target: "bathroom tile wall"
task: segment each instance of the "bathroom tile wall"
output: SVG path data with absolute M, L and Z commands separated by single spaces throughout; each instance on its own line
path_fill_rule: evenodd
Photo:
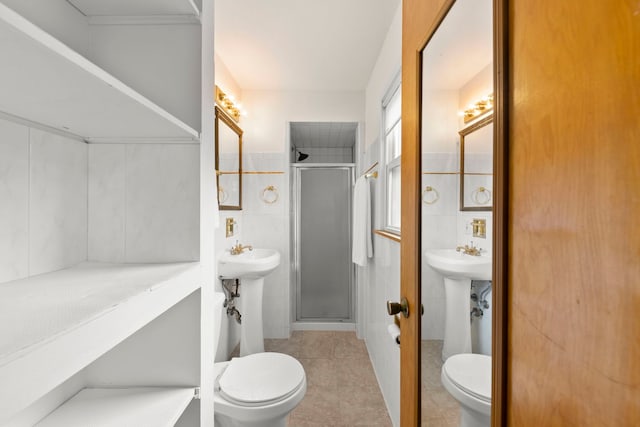
M 85 143 L 5 120 L 0 120 L 0 198 L 5 207 L 0 214 L 0 263 L 0 282 L 8 281 L 69 267 L 86 259 L 87 253 L 87 148 Z
M 0 119 L 0 199 L 3 207 L 0 211 L 0 262 L 0 282 L 9 281 L 29 276 L 29 214 L 29 131 L 27 127 Z
M 87 254 L 87 147 L 85 143 L 31 128 L 30 133 L 31 156 L 30 161 L 30 208 L 29 219 L 30 237 L 29 241 L 30 255 L 29 267 L 30 275 L 39 274 L 72 266 L 85 259 Z
M 429 173 L 422 175 L 422 250 L 455 247 L 457 242 L 458 206 L 459 195 L 458 184 L 459 157 L 454 143 L 453 152 L 423 153 L 422 170 Z M 422 268 L 422 302 L 425 308 L 425 314 L 422 319 L 422 338 L 431 340 L 436 339 L 444 339 L 445 297 L 443 277 L 424 262 L 424 258 L 421 258 L 423 263 Z M 432 187 L 432 191 L 426 191 L 427 186 Z
M 360 308 L 363 312 L 364 322 L 364 336 L 372 364 L 392 421 L 395 426 L 399 426 L 400 392 L 400 367 L 399 350 L 387 332 L 387 327 L 392 321 L 386 311 L 386 300 L 398 301 L 400 297 L 400 243 L 374 234 L 373 246 L 374 250 L 374 257 L 369 259 L 366 267 L 357 267 L 358 281 L 358 286 L 364 302 Z M 383 199 L 381 180 L 371 179 L 370 183 L 372 195 L 373 223 L 375 228 L 380 228 L 383 206 L 378 201 Z M 377 140 L 368 147 L 363 156 L 363 169 L 378 161 L 380 148 Z
M 243 237 L 244 222 L 243 221 L 243 211 L 233 210 L 224 210 L 220 212 L 220 223 L 218 227 L 215 231 L 215 239 L 216 257 L 225 250 L 229 250 L 237 241 L 247 245 L 246 241 Z M 229 356 L 239 342 L 240 338 L 240 325 L 236 323 L 233 317 L 229 317 L 225 315 L 222 320 L 219 341 L 217 347 L 215 358 L 216 362 L 228 360 Z M 230 218 L 235 221 L 234 229 L 234 233 L 231 237 L 226 237 L 225 219 Z M 216 279 L 216 291 L 222 292 L 221 280 Z
M 194 261 L 199 259 L 199 145 L 193 144 L 89 144 L 89 259 L 94 261 L 117 262 L 153 262 Z
M 243 170 L 250 172 L 281 172 L 283 173 L 248 174 L 243 177 L 243 237 L 246 242 L 256 247 L 265 247 L 277 249 L 281 255 L 281 263 L 275 271 L 266 277 L 263 298 L 263 317 L 265 338 L 288 338 L 290 331 L 290 310 L 284 308 L 290 305 L 289 273 L 291 265 L 288 261 L 290 259 L 289 242 L 290 229 L 288 212 L 289 206 L 289 176 L 285 153 L 249 153 L 243 156 Z M 268 186 L 273 186 L 276 191 L 265 191 Z
M 438 192 L 438 199 L 435 201 L 435 191 L 423 193 L 422 214 L 422 249 L 453 248 L 457 246 L 472 243 L 491 254 L 492 248 L 492 212 L 476 212 L 460 211 L 459 207 L 460 193 L 459 174 L 459 155 L 457 151 L 450 153 L 423 153 L 423 170 L 431 173 L 423 174 L 422 183 L 423 192 L 428 185 Z M 443 276 L 431 268 L 423 259 L 422 272 L 422 301 L 425 307 L 425 314 L 422 321 L 422 338 L 430 340 L 444 339 L 445 298 Z M 471 223 L 475 218 L 487 220 L 486 238 L 473 237 Z
M 272 153 L 243 153 L 243 171 L 248 173 L 243 174 L 242 191 L 242 211 L 220 211 L 221 225 L 216 231 L 216 247 L 219 252 L 230 249 L 236 242 L 257 247 L 277 249 L 281 255 L 281 264 L 274 272 L 265 277 L 263 300 L 263 322 L 265 338 L 288 338 L 290 333 L 289 248 L 289 186 L 288 159 L 285 152 Z M 226 360 L 239 342 L 240 326 L 231 318 L 225 317 L 222 324 L 220 342 L 215 360 Z M 229 238 L 225 237 L 225 218 L 233 218 L 236 222 L 234 235 Z M 265 190 L 272 185 L 276 191 Z M 256 174 L 250 172 L 269 172 Z
M 374 234 L 374 257 L 370 259 L 366 267 L 357 267 L 357 286 L 363 302 L 359 308 L 358 319 L 364 319 L 362 328 L 358 328 L 358 332 L 364 335 L 368 352 L 390 417 L 394 426 L 398 427 L 400 423 L 400 366 L 399 349 L 386 330 L 391 320 L 386 311 L 386 300 L 399 300 L 400 294 L 400 243 Z M 365 140 L 358 153 L 358 176 L 380 159 L 381 101 L 391 84 L 399 75 L 401 64 L 402 9 L 400 4 L 396 12 L 369 80 L 365 96 Z M 379 228 L 381 224 L 383 195 L 381 182 L 381 178 L 370 180 L 372 193 L 373 221 L 374 227 Z M 384 173 L 379 166 L 379 174 Z

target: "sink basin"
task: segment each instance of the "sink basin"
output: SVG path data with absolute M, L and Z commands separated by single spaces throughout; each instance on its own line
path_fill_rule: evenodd
M 257 248 L 250 251 L 248 250 L 238 255 L 232 255 L 229 251 L 225 251 L 218 259 L 218 275 L 224 278 L 255 279 L 264 277 L 276 269 L 280 262 L 280 253 L 274 249 L 263 249 Z
M 474 280 L 491 280 L 492 276 L 492 260 L 490 254 L 483 254 L 479 256 L 468 255 L 458 252 L 454 249 L 433 249 L 425 251 L 425 258 L 427 263 L 437 271 L 446 277 L 455 278 L 466 278 Z

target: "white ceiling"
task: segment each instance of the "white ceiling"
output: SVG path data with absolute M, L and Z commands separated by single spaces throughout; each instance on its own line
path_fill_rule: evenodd
M 427 89 L 450 90 L 457 90 L 490 63 L 493 57 L 492 0 L 457 0 L 429 42 L 423 54 L 423 87 Z
M 336 148 L 352 148 L 355 144 L 356 137 L 357 123 L 343 122 L 291 122 L 290 129 L 291 146 L 298 148 Z
M 337 90 L 344 91 L 365 89 L 385 36 L 401 0 L 215 0 L 215 51 L 242 89 L 257 90 L 312 90 L 322 91 Z

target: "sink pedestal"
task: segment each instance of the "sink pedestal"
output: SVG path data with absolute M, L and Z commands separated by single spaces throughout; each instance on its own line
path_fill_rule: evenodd
M 240 338 L 240 356 L 264 352 L 263 325 L 262 314 L 264 277 L 274 271 L 280 265 L 280 255 L 278 251 L 273 249 L 263 249 L 256 248 L 252 250 L 233 255 L 229 251 L 225 251 L 218 259 L 218 270 L 220 279 L 234 278 L 240 280 L 239 294 L 237 307 L 241 315 Z
M 444 277 L 444 283 L 446 300 L 444 341 L 443 345 L 442 356 L 443 361 L 455 354 L 472 352 L 471 341 L 470 314 L 470 298 L 471 280 L 466 278 L 456 278 Z
M 241 278 L 239 291 L 240 295 L 239 300 L 239 310 L 242 316 L 240 343 L 240 357 L 256 353 L 264 352 L 263 326 L 262 317 L 262 302 L 263 296 L 264 278 Z
M 444 276 L 445 295 L 446 301 L 445 328 L 442 356 L 443 361 L 455 354 L 472 352 L 471 337 L 471 312 L 470 293 L 472 280 L 491 280 L 492 274 L 492 260 L 490 256 L 474 256 L 462 253 L 453 249 L 430 249 L 425 252 L 426 262 L 436 271 Z

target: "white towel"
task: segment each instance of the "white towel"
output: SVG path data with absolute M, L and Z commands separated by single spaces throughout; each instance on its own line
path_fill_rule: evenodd
M 371 200 L 369 180 L 366 177 L 362 176 L 357 179 L 354 190 L 353 211 L 353 238 L 352 261 L 356 264 L 363 267 L 367 265 L 367 258 L 373 257 L 373 251 L 371 229 Z

